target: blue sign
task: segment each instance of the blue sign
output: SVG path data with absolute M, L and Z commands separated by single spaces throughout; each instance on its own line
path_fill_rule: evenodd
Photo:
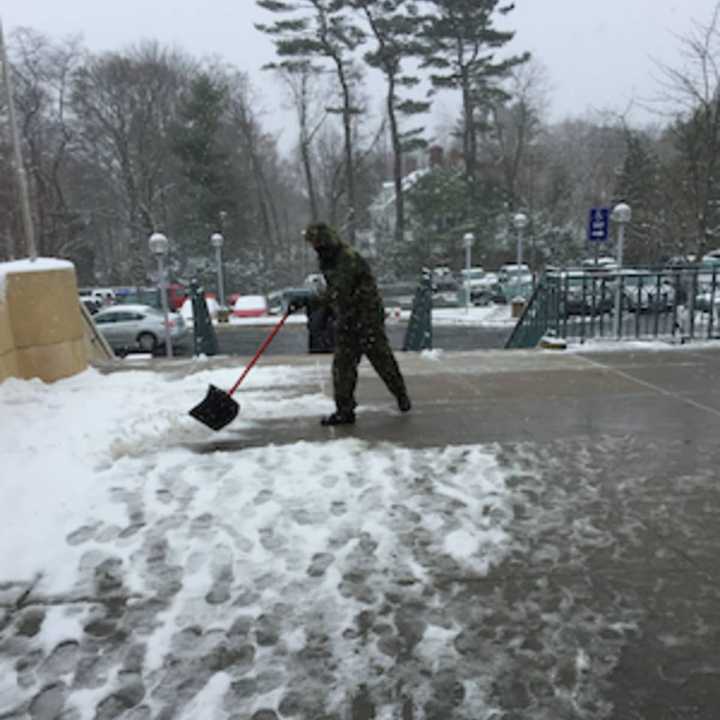
M 603 242 L 608 240 L 609 234 L 610 208 L 594 208 L 590 210 L 588 230 L 588 240 L 592 242 Z

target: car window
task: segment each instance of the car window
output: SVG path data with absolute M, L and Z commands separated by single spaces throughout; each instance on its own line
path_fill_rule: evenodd
M 109 324 L 115 322 L 115 313 L 111 313 L 113 314 L 99 315 L 94 318 L 94 322 L 97 324 Z
M 114 322 L 125 322 L 134 321 L 137 319 L 135 313 L 127 312 L 119 312 L 114 314 L 115 318 Z

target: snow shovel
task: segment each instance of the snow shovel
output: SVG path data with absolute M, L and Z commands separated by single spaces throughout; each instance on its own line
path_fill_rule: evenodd
M 210 385 L 206 396 L 202 402 L 189 411 L 190 415 L 213 430 L 219 431 L 233 421 L 238 414 L 240 406 L 232 397 L 246 376 L 272 341 L 286 321 L 290 313 L 288 309 L 269 335 L 266 339 L 265 339 L 248 365 L 232 388 L 227 392 L 223 391 L 215 386 Z

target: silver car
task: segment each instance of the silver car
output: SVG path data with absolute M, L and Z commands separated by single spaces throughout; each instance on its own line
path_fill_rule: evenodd
M 137 350 L 150 353 L 165 343 L 165 325 L 163 312 L 148 305 L 132 305 L 128 304 L 109 307 L 98 312 L 93 318 L 95 324 L 113 349 L 122 351 Z M 174 346 L 181 344 L 187 335 L 187 328 L 182 317 L 176 313 L 169 313 L 169 326 L 171 341 Z

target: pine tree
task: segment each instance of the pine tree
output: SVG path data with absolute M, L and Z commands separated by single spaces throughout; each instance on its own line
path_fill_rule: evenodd
M 462 93 L 463 120 L 462 133 L 466 178 L 471 187 L 475 185 L 478 161 L 477 134 L 483 123 L 483 118 L 494 104 L 508 97 L 500 85 L 512 68 L 528 60 L 529 53 L 497 60 L 496 54 L 514 38 L 514 32 L 495 29 L 495 15 L 506 16 L 515 8 L 513 4 L 501 6 L 499 0 L 427 0 L 432 10 L 423 27 L 423 60 L 420 66 L 432 69 L 431 80 L 434 91 L 445 89 L 458 90 Z
M 648 140 L 639 133 L 628 131 L 626 136 L 627 152 L 615 191 L 615 202 L 624 202 L 630 205 L 633 211 L 633 220 L 627 228 L 627 239 L 625 258 L 629 264 L 658 264 L 663 258 L 663 229 L 664 211 L 661 190 L 661 170 L 660 161 L 650 148 Z
M 224 83 L 204 72 L 193 79 L 188 94 L 182 99 L 178 112 L 178 121 L 173 134 L 173 150 L 180 163 L 180 171 L 188 185 L 188 191 L 193 200 L 188 205 L 191 215 L 186 218 L 185 232 L 200 246 L 191 250 L 199 251 L 205 244 L 208 232 L 218 229 L 218 217 L 224 207 L 232 204 L 229 182 L 231 174 L 228 157 L 220 148 L 220 136 L 223 120 L 228 104 L 228 91 Z

